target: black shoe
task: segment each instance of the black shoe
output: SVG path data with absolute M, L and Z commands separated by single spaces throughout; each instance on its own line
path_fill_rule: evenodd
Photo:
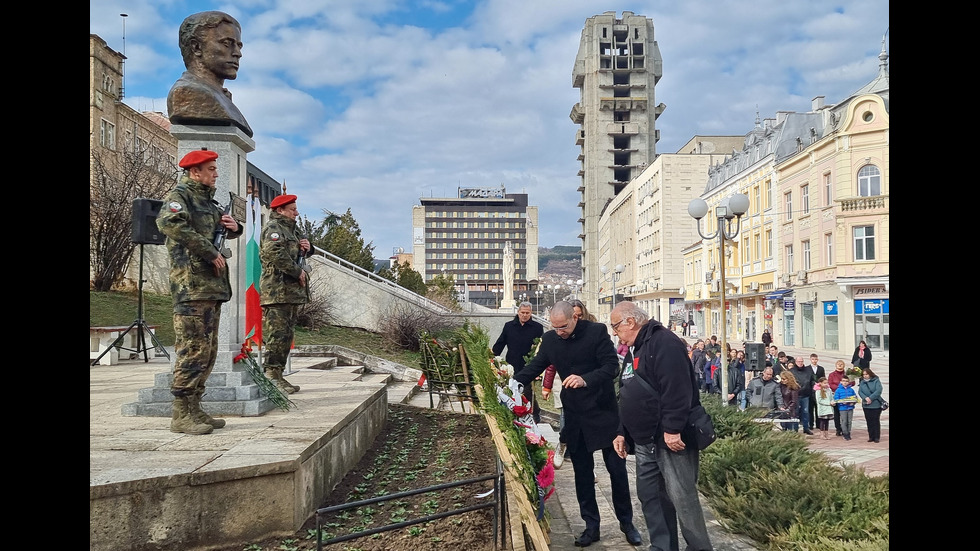
M 625 534 L 627 540 L 630 544 L 635 546 L 642 544 L 642 539 L 640 534 L 631 522 L 629 523 L 621 523 L 620 526 L 621 531 Z
M 836 432 L 836 436 L 842 436 L 842 432 L 841 430 L 837 430 Z
M 813 435 L 814 433 L 813 434 L 812 430 L 807 429 L 802 432 L 807 435 Z
M 874 443 L 880 443 L 880 439 L 876 439 L 875 438 Z
M 600 538 L 598 529 L 591 531 L 587 528 L 581 535 L 574 540 L 574 545 L 577 547 L 586 547 L 590 545 L 594 542 L 599 541 Z
M 872 442 L 875 440 L 870 438 L 866 441 L 868 442 Z

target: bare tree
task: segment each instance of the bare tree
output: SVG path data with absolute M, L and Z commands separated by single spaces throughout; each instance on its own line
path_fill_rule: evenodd
M 137 140 L 118 151 L 97 147 L 91 150 L 90 221 L 90 265 L 92 273 L 92 287 L 98 291 L 107 291 L 120 281 L 129 264 L 136 246 L 132 241 L 133 215 L 133 200 L 139 198 L 161 199 L 176 185 L 178 169 L 168 155 L 151 140 Z

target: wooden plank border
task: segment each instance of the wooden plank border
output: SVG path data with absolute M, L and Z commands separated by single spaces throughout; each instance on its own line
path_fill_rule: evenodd
M 512 501 L 511 496 L 516 500 L 520 517 L 520 522 L 528 533 L 536 551 L 549 551 L 550 539 L 542 525 L 546 520 L 539 522 L 522 483 L 518 479 L 515 467 L 515 460 L 506 444 L 504 436 L 497 425 L 496 420 L 484 412 L 484 417 L 487 423 L 505 471 L 505 483 L 508 490 L 508 502 Z M 523 549 L 523 533 L 519 540 L 511 529 L 512 543 L 515 550 Z M 512 524 L 514 515 L 513 510 L 510 515 Z M 479 394 L 483 395 L 482 391 L 478 390 Z

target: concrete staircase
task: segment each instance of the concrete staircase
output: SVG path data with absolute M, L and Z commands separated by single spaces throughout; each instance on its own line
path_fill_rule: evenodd
M 381 383 L 385 384 L 388 403 L 408 404 L 428 408 L 428 394 L 420 391 L 417 385 L 418 378 L 412 372 L 418 371 L 403 365 L 335 346 L 301 346 L 293 351 L 287 364 L 286 377 L 302 369 L 331 370 L 336 371 L 345 380 Z M 382 371 L 374 371 L 370 366 Z M 357 375 L 350 379 L 351 374 Z

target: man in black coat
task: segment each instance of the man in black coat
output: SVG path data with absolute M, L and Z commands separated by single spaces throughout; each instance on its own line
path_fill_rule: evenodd
M 500 355 L 506 346 L 507 350 L 505 361 L 512 366 L 515 374 L 525 367 L 524 357 L 531 351 L 534 339 L 543 336 L 544 328 L 540 323 L 532 319 L 532 305 L 528 302 L 522 302 L 519 306 L 517 314 L 513 320 L 506 322 L 499 337 L 492 347 L 492 351 L 495 356 Z M 524 395 L 532 406 L 532 413 L 535 423 L 540 423 L 540 408 L 535 398 L 532 384 L 525 384 Z
M 803 430 L 804 434 L 813 435 L 810 425 L 809 404 L 812 400 L 813 394 L 813 387 L 815 383 L 814 371 L 808 366 L 803 365 L 803 356 L 797 356 L 794 360 L 794 364 L 790 365 L 788 369 L 793 375 L 800 387 L 799 392 L 798 414 Z
M 512 377 L 526 387 L 550 365 L 554 365 L 562 382 L 562 397 L 565 425 L 561 432 L 561 440 L 565 442 L 573 465 L 576 491 L 581 516 L 587 527 L 575 541 L 575 546 L 584 547 L 599 540 L 600 517 L 595 490 L 594 452 L 600 449 L 611 481 L 614 512 L 630 544 L 639 545 L 643 540 L 631 521 L 633 513 L 625 459 L 617 455 L 612 444 L 620 425 L 614 382 L 618 374 L 618 357 L 610 336 L 602 324 L 574 318 L 573 306 L 565 301 L 558 301 L 551 310 L 550 321 L 554 330 L 544 334 L 538 353 L 523 370 Z
M 818 355 L 815 353 L 810 353 L 810 364 L 809 369 L 814 373 L 814 383 L 826 376 L 825 369 L 818 364 Z M 816 417 L 816 397 L 814 394 L 809 401 L 809 427 L 811 431 L 814 429 Z

